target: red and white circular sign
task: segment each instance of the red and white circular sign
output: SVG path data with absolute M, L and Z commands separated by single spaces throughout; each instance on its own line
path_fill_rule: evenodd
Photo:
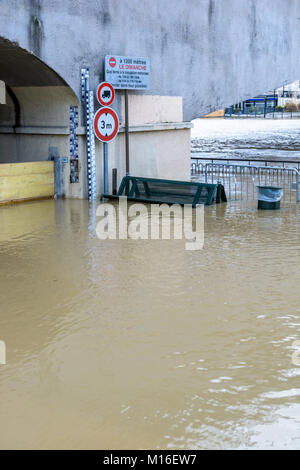
M 110 67 L 114 68 L 116 65 L 116 61 L 115 57 L 111 57 L 109 60 L 109 63 Z
M 119 120 L 117 115 L 115 111 L 108 107 L 104 107 L 99 109 L 96 113 L 94 117 L 94 131 L 96 136 L 100 141 L 105 142 L 111 142 L 116 136 L 118 132 L 119 128 Z
M 103 82 L 98 86 L 96 95 L 99 103 L 103 106 L 109 106 L 113 103 L 115 96 L 115 92 L 113 87 L 110 83 L 106 82 Z

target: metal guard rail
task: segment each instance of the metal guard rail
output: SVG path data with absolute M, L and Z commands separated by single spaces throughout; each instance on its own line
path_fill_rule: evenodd
M 279 185 L 283 186 L 284 198 L 286 198 L 286 191 L 289 183 L 289 186 L 290 201 L 292 202 L 292 191 L 296 190 L 296 203 L 300 203 L 299 194 L 300 172 L 295 168 L 289 168 L 274 166 L 263 166 L 220 163 L 209 163 L 203 164 L 198 164 L 199 173 L 204 175 L 206 184 L 210 178 L 212 185 L 216 179 L 216 183 L 222 183 L 223 185 L 228 187 L 227 193 L 229 200 L 231 197 L 231 191 L 232 185 L 235 185 L 235 193 L 237 199 L 237 176 L 240 180 L 240 190 L 241 200 L 243 198 L 245 186 L 246 190 L 247 199 L 249 199 L 249 182 L 252 182 L 252 194 L 254 200 L 254 191 L 255 179 L 258 178 L 257 184 L 261 184 L 262 180 L 265 185 L 270 184 L 274 184 L 274 180 Z

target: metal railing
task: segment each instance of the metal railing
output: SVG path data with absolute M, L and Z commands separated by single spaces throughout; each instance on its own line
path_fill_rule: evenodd
M 295 168 L 290 168 L 274 166 L 261 166 L 240 164 L 220 163 L 206 163 L 198 162 L 197 167 L 192 170 L 192 177 L 197 177 L 202 178 L 205 182 L 214 184 L 219 183 L 224 185 L 228 200 L 255 200 L 257 193 L 257 186 L 278 186 L 283 188 L 283 202 L 296 203 L 300 203 L 299 194 L 300 172 Z
M 300 159 L 296 160 L 289 158 L 284 159 L 276 158 L 240 158 L 236 157 L 228 158 L 213 156 L 215 157 L 202 156 L 198 156 L 202 154 L 201 153 L 192 150 L 191 155 L 191 172 L 198 171 L 197 168 L 198 164 L 209 163 L 225 163 L 229 164 L 238 163 L 242 165 L 246 165 L 263 166 L 276 166 L 296 168 L 300 171 Z
M 284 119 L 288 119 L 299 118 L 299 111 L 293 111 L 280 107 L 267 106 L 266 108 L 259 106 L 261 107 L 256 107 L 240 109 L 236 110 L 231 108 L 225 108 L 224 118 L 240 117 L 253 118 L 268 118 L 268 116 L 273 117 Z

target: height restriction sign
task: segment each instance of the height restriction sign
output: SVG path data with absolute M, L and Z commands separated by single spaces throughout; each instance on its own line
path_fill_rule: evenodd
M 117 115 L 115 111 L 108 107 L 103 107 L 98 110 L 95 115 L 94 120 L 94 131 L 97 138 L 101 141 L 105 143 L 111 142 L 116 136 L 118 132 L 119 128 L 119 120 Z

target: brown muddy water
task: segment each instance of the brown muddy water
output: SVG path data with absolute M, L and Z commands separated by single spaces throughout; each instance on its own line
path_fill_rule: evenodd
M 185 251 L 185 240 L 144 240 L 100 241 L 95 234 L 95 210 L 85 201 L 54 201 L 50 200 L 0 208 L 0 339 L 6 342 L 8 364 L 0 366 L 0 447 L 5 449 L 56 448 L 78 449 L 87 448 L 131 449 L 136 448 L 202 449 L 285 448 L 300 449 L 300 368 L 292 360 L 294 341 L 300 339 L 300 295 L 299 210 L 295 206 L 272 212 L 257 212 L 255 203 L 235 203 L 205 208 L 205 246 L 201 251 Z

